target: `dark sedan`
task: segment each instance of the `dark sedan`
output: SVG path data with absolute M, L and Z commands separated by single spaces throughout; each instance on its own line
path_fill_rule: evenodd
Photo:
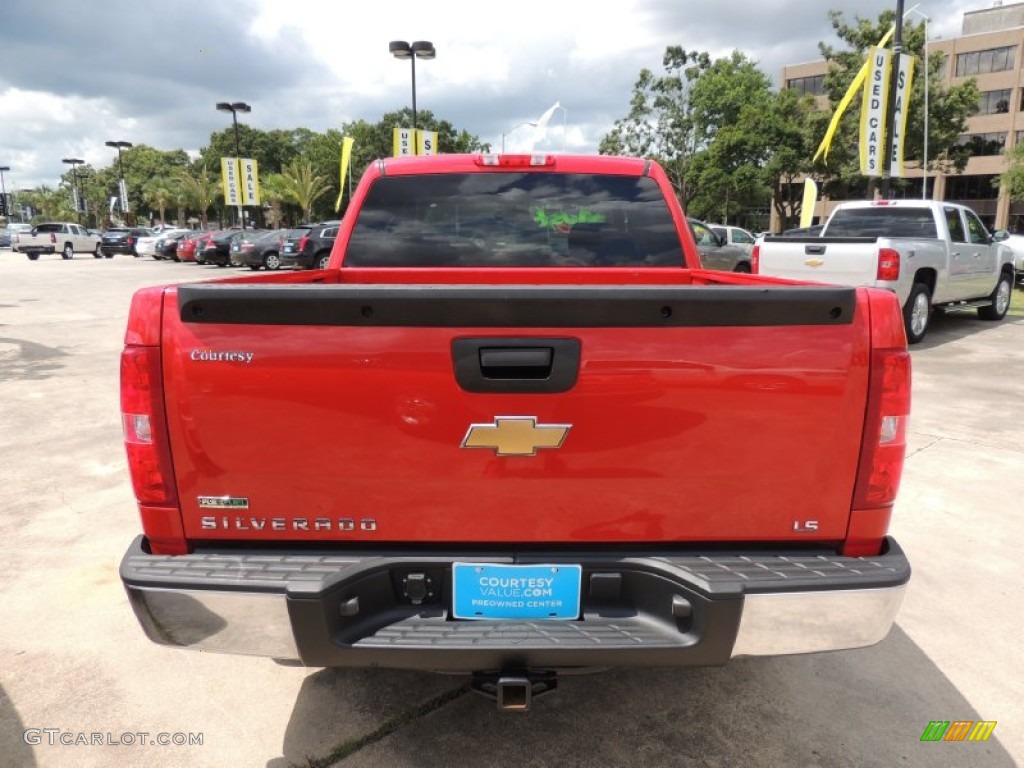
M 289 231 L 280 251 L 281 265 L 287 267 L 297 267 L 305 269 L 325 269 L 329 261 L 331 251 L 338 232 L 340 222 L 336 221 L 302 224 Z
M 138 238 L 151 235 L 151 231 L 145 228 L 115 227 L 104 232 L 101 238 L 100 249 L 103 256 L 109 258 L 116 254 L 129 254 L 133 256 L 139 256 L 135 248 Z
M 243 231 L 237 228 L 213 231 L 200 240 L 197 246 L 196 261 L 202 264 L 214 264 L 220 267 L 227 267 L 230 262 L 230 248 L 232 240 L 243 235 Z
M 287 230 L 280 229 L 276 230 L 246 232 L 232 242 L 230 249 L 230 261 L 233 266 L 246 266 L 255 271 L 262 267 L 268 270 L 275 270 L 280 268 L 280 253 L 281 245 L 287 235 Z
M 164 259 L 179 261 L 177 251 L 179 242 L 191 232 L 176 230 L 160 236 L 154 244 L 154 258 L 159 260 Z

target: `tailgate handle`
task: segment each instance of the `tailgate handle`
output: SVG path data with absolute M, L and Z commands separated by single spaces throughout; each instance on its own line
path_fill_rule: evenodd
M 455 378 L 460 387 L 466 391 L 480 393 L 556 393 L 569 391 L 576 384 L 580 365 L 580 341 L 574 338 L 506 337 L 455 338 L 452 342 L 452 353 Z
M 822 245 L 805 245 L 805 255 L 824 255 L 826 251 L 826 246 Z
M 549 347 L 518 347 L 496 348 L 480 348 L 479 355 L 482 374 L 488 378 L 524 378 L 545 379 L 550 375 L 553 358 L 553 349 Z

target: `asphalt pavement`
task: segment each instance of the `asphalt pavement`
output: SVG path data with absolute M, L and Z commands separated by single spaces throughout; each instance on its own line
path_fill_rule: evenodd
M 174 650 L 151 644 L 136 623 L 117 575 L 120 557 L 139 529 L 119 424 L 118 366 L 130 296 L 140 286 L 238 274 L 232 270 L 139 259 L 43 256 L 37 263 L 0 249 L 0 551 L 4 564 L 0 581 L 0 766 L 389 766 L 772 766 L 1009 766 L 1024 763 L 1024 655 L 1019 651 L 1024 577 L 1021 477 L 1024 473 L 1024 316 L 988 324 L 969 314 L 937 317 L 928 339 L 913 349 L 914 399 L 909 453 L 892 529 L 915 569 L 897 624 L 886 640 L 870 649 L 805 656 L 735 660 L 724 668 L 619 670 L 562 679 L 558 692 L 539 699 L 526 715 L 505 714 L 466 688 L 463 678 L 385 670 L 326 670 L 279 666 L 270 660 Z M 988 742 L 921 742 L 923 731 L 934 720 L 997 721 Z

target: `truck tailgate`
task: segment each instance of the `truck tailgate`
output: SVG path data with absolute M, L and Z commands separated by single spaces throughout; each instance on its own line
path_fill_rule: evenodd
M 197 284 L 168 289 L 164 296 L 162 345 L 168 427 L 185 533 L 191 539 L 556 543 L 607 542 L 841 540 L 846 534 L 864 423 L 869 354 L 868 303 L 863 291 L 837 287 L 692 286 L 240 285 Z
M 864 237 L 853 238 L 849 237 L 835 238 L 822 237 L 802 239 L 766 237 L 760 245 L 758 274 L 839 285 L 873 285 L 877 277 L 878 267 L 878 250 L 876 238 Z

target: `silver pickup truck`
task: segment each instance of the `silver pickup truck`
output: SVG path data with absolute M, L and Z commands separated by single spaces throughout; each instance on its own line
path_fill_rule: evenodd
M 20 232 L 12 238 L 12 249 L 25 254 L 31 260 L 37 260 L 41 254 L 50 254 L 59 253 L 65 260 L 73 258 L 76 252 L 91 252 L 95 258 L 101 258 L 100 245 L 100 237 L 89 233 L 86 228 L 74 223 L 66 222 L 49 222 L 35 225 L 29 232 Z
M 917 200 L 877 200 L 841 203 L 836 207 L 819 237 L 766 236 L 758 240 L 753 253 L 753 271 L 759 274 L 834 284 L 880 287 L 894 291 L 901 302 L 908 342 L 917 343 L 925 337 L 933 308 L 954 309 L 976 308 L 980 319 L 1001 320 L 1009 309 L 1014 279 L 1012 249 L 995 241 L 976 214 L 965 206 L 939 201 Z

